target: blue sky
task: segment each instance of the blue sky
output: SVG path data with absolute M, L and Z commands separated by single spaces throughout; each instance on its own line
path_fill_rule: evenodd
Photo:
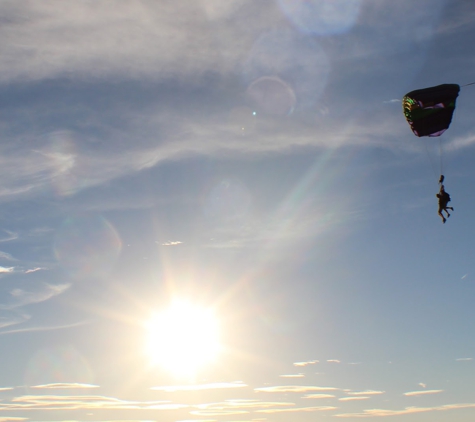
M 475 87 L 462 87 L 451 128 L 440 138 L 415 138 L 400 109 L 403 95 L 412 90 L 445 83 L 474 83 L 475 6 L 465 0 L 263 0 L 105 1 L 46 0 L 0 1 L 0 359 L 0 421 L 278 421 L 361 420 L 419 422 L 434 420 L 472 421 L 475 415 L 474 262 L 475 239 L 473 185 Z M 445 225 L 437 215 L 437 180 L 442 169 L 455 211 Z

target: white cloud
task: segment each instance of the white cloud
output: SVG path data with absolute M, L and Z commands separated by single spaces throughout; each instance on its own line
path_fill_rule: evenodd
M 364 391 L 360 391 L 350 392 L 346 393 L 350 395 L 360 396 L 379 395 L 383 394 L 386 392 L 384 391 L 370 390 L 366 390 Z
M 323 411 L 336 410 L 337 408 L 338 407 L 328 406 L 318 406 L 316 407 L 301 407 L 285 409 L 271 409 L 257 410 L 258 413 L 265 413 L 269 414 L 280 413 L 288 413 L 311 412 L 319 412 Z
M 467 148 L 472 146 L 475 142 L 475 134 L 468 134 L 468 135 L 461 137 L 459 137 L 455 138 L 447 143 L 446 149 L 449 150 L 459 150 Z
M 0 309 L 12 309 L 35 303 L 39 303 L 61 294 L 67 290 L 72 285 L 68 283 L 54 285 L 46 283 L 42 283 L 37 285 L 28 287 L 16 288 L 10 290 L 11 299 L 8 303 L 0 305 Z
M 299 373 L 301 374 L 291 374 L 283 375 L 279 375 L 279 377 L 284 378 L 304 378 L 305 376 L 306 375 Z
M 294 362 L 293 365 L 299 367 L 304 367 L 309 365 L 313 365 L 320 362 L 317 360 L 312 360 L 312 361 Z
M 130 78 L 164 78 L 174 74 L 184 74 L 191 78 L 211 68 L 218 70 L 232 70 L 252 37 L 254 24 L 276 19 L 270 14 L 261 12 L 260 7 L 251 2 L 246 2 L 252 16 L 257 16 L 254 20 L 250 19 L 247 32 L 237 26 L 229 25 L 222 30 L 220 43 L 213 39 L 209 30 L 208 15 L 217 8 L 210 8 L 208 3 L 184 0 L 178 8 L 175 3 L 159 2 L 145 0 L 138 3 L 113 0 L 103 3 L 91 1 L 57 0 L 45 0 L 41 2 L 22 2 L 6 1 L 1 4 L 0 12 L 4 20 L 0 32 L 1 38 L 10 40 L 0 48 L 0 80 L 33 80 L 66 76 L 120 76 Z M 227 61 L 223 61 L 219 50 L 227 46 Z M 215 18 L 225 16 L 238 6 L 235 1 L 235 6 L 224 13 L 215 14 Z
M 33 273 L 44 269 L 45 268 L 37 267 L 35 268 L 26 270 L 25 273 L 26 274 Z
M 322 399 L 331 398 L 335 398 L 336 396 L 329 394 L 308 394 L 304 396 L 301 398 L 306 399 Z
M 187 391 L 197 391 L 204 390 L 221 389 L 240 388 L 247 387 L 247 385 L 241 382 L 222 382 L 220 383 L 198 384 L 183 385 L 165 386 L 159 386 L 151 387 L 152 390 L 164 391 L 168 392 Z
M 4 259 L 10 261 L 19 261 L 15 258 L 10 254 L 9 253 L 0 251 L 0 259 Z
M 443 392 L 445 390 L 424 390 L 420 391 L 416 391 L 408 392 L 404 393 L 405 396 L 416 396 L 425 395 L 438 394 Z
M 470 403 L 466 404 L 456 404 L 446 405 L 435 407 L 407 407 L 401 410 L 373 409 L 369 409 L 365 410 L 361 413 L 345 413 L 333 415 L 336 417 L 347 418 L 358 418 L 377 417 L 396 416 L 420 413 L 439 411 L 443 411 L 461 409 L 475 408 L 475 404 Z
M 31 386 L 30 388 L 35 389 L 82 389 L 99 388 L 99 386 L 97 385 L 88 384 L 80 383 L 50 383 L 52 384 L 47 384 Z
M 370 398 L 369 396 L 358 396 L 354 397 L 344 397 L 337 399 L 340 401 L 353 401 L 366 400 Z
M 176 246 L 181 244 L 184 242 L 178 241 L 171 241 L 163 243 L 160 245 L 165 246 Z
M 338 388 L 330 387 L 308 386 L 290 385 L 285 386 L 280 386 L 266 387 L 256 388 L 253 390 L 257 392 L 278 393 L 302 393 L 322 391 L 333 391 L 338 390 Z

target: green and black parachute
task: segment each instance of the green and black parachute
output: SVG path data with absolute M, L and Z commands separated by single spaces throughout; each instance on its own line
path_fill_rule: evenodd
M 449 127 L 451 123 L 456 104 L 456 100 L 460 90 L 460 86 L 456 84 L 443 84 L 437 86 L 411 91 L 405 95 L 402 102 L 403 110 L 406 119 L 415 135 L 419 137 L 429 136 L 430 137 L 437 137 L 444 133 Z

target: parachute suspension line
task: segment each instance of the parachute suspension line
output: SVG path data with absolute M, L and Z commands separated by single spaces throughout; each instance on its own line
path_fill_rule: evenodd
M 440 137 L 439 139 L 439 148 L 440 166 L 440 175 L 442 175 L 444 174 L 443 161 L 443 152 L 442 141 Z
M 435 177 L 438 177 L 437 170 L 437 166 L 433 156 L 429 150 L 427 139 L 422 140 L 422 142 L 424 144 L 424 148 L 430 163 L 432 171 Z M 436 151 L 432 151 L 433 154 Z
M 465 86 L 475 85 L 475 82 L 473 82 L 468 84 L 462 85 L 460 86 L 462 87 L 467 87 Z

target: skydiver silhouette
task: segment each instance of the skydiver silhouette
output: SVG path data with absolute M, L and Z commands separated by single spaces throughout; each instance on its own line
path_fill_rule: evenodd
M 443 184 L 442 183 L 439 191 L 440 192 L 435 195 L 438 199 L 438 204 L 439 208 L 438 211 L 438 215 L 442 218 L 442 222 L 445 223 L 446 219 L 441 211 L 445 211 L 447 215 L 447 218 L 450 217 L 448 210 L 449 209 L 453 211 L 453 207 L 449 207 L 447 203 L 451 201 L 450 195 L 446 192 Z

